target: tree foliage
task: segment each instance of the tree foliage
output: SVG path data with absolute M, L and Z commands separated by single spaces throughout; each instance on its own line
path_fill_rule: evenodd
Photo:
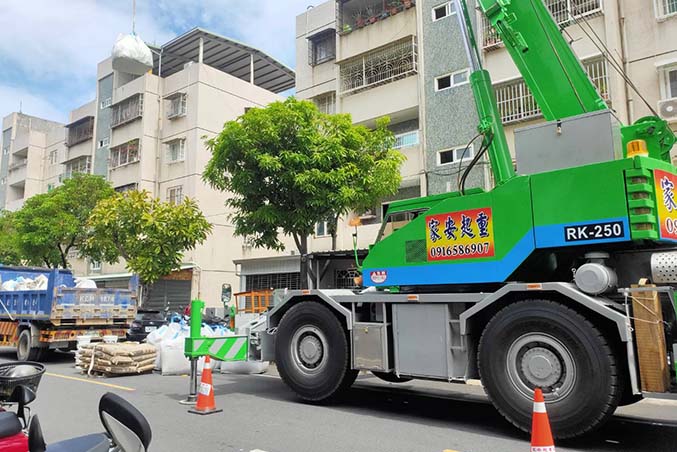
M 211 224 L 206 220 L 195 201 L 186 198 L 182 203 L 175 205 L 152 198 L 148 192 L 128 191 L 113 196 L 100 202 L 91 214 L 87 223 L 89 235 L 83 247 L 83 252 L 95 260 L 114 264 L 121 257 L 125 259 L 128 270 L 139 275 L 143 283 L 150 284 L 162 277 L 180 268 L 184 252 L 193 248 L 204 241 L 211 230 Z
M 18 236 L 16 233 L 14 221 L 14 213 L 4 210 L 0 212 L 0 264 L 5 265 L 20 265 L 23 259 L 21 251 L 19 247 Z
M 37 195 L 27 199 L 22 208 L 11 216 L 16 236 L 16 242 L 24 261 L 30 265 L 45 265 L 49 267 L 68 268 L 68 254 L 73 249 L 79 249 L 86 237 L 85 223 L 98 202 L 111 196 L 115 193 L 111 186 L 103 177 L 86 174 L 77 174 L 66 180 L 62 185 L 47 193 Z
M 234 210 L 232 217 L 236 234 L 247 237 L 254 246 L 275 249 L 284 248 L 278 234 L 280 230 L 293 237 L 300 253 L 307 254 L 307 237 L 313 232 L 316 222 L 328 220 L 334 233 L 337 217 L 351 210 L 364 210 L 371 207 L 381 198 L 396 193 L 401 180 L 399 168 L 405 158 L 393 148 L 394 136 L 387 128 L 390 119 L 384 118 L 378 121 L 374 130 L 352 124 L 351 116 L 345 114 L 329 115 L 320 113 L 312 102 L 289 98 L 283 102 L 275 102 L 264 108 L 252 108 L 237 120 L 226 123 L 222 132 L 207 143 L 212 155 L 204 173 L 204 179 L 214 187 L 232 194 L 226 204 Z

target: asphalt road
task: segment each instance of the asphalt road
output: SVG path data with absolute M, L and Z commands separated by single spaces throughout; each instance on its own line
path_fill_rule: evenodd
M 87 379 L 75 369 L 70 355 L 58 355 L 50 360 L 32 408 L 39 415 L 47 443 L 102 430 L 97 413 L 98 399 L 107 391 L 115 392 L 128 399 L 146 415 L 153 429 L 152 451 L 372 452 L 525 452 L 529 450 L 529 439 L 502 419 L 488 402 L 479 387 L 430 383 L 395 385 L 384 383 L 368 375 L 361 376 L 351 391 L 341 401 L 324 406 L 301 403 L 275 375 L 214 375 L 216 405 L 225 412 L 208 416 L 191 415 L 177 402 L 185 397 L 188 387 L 188 377 L 163 377 L 158 374 L 129 377 Z M 588 451 L 677 452 L 677 402 L 650 400 L 624 409 L 599 431 L 582 439 L 557 445 L 558 452 Z M 12 353 L 0 353 L 0 363 L 12 359 Z

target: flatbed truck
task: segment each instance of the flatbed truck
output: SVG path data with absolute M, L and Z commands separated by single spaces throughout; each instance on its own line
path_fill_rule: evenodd
M 677 320 L 673 286 L 677 285 L 677 168 L 671 164 L 670 153 L 676 138 L 666 122 L 653 115 L 624 127 L 596 90 L 541 0 L 478 0 L 478 5 L 503 41 L 544 114 L 546 123 L 516 132 L 516 172 L 507 145 L 488 71 L 482 69 L 465 2 L 454 0 L 471 69 L 470 81 L 480 119 L 482 146 L 470 166 L 488 152 L 495 184 L 493 190 L 465 189 L 462 183 L 456 192 L 391 203 L 386 212 L 380 235 L 361 265 L 365 291 L 335 290 L 299 290 L 275 292 L 265 331 L 250 333 L 250 355 L 276 361 L 282 379 L 302 400 L 326 401 L 350 386 L 362 369 L 394 383 L 417 378 L 461 383 L 479 378 L 492 402 L 508 421 L 527 432 L 530 428 L 534 389 L 543 389 L 555 437 L 570 438 L 585 434 L 603 424 L 618 406 L 638 402 L 647 391 L 674 392 Z
M 43 268 L 0 266 L 0 278 L 5 282 L 21 278 L 35 280 L 40 274 L 47 278 L 47 287 L 43 290 L 26 290 L 0 291 L 0 346 L 15 347 L 18 360 L 39 361 L 45 358 L 50 349 L 73 350 L 77 344 L 77 337 L 86 335 L 100 339 L 106 336 L 116 336 L 120 339 L 124 339 L 128 328 L 135 317 L 137 309 L 137 293 L 138 279 L 133 276 L 128 289 L 86 288 L 77 288 L 72 272 L 66 269 L 47 269 Z

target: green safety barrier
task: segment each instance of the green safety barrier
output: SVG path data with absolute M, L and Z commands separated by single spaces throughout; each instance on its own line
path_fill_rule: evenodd
M 189 358 L 198 358 L 204 356 L 209 356 L 217 360 L 224 361 L 246 361 L 248 356 L 249 337 L 246 335 L 218 337 L 205 337 L 201 335 L 202 321 L 202 311 L 205 305 L 203 301 L 197 300 L 192 300 L 191 305 L 190 328 L 190 337 L 186 338 L 185 343 L 184 354 Z

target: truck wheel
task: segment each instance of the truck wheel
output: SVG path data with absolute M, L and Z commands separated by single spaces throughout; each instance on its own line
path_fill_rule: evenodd
M 574 310 L 558 303 L 546 300 L 530 300 L 516 303 L 504 308 L 493 317 L 484 330 L 479 345 L 478 364 L 484 387 L 493 404 L 506 419 L 524 431 L 530 431 L 531 425 L 534 389 L 540 387 L 543 391 L 553 432 L 557 438 L 569 438 L 578 436 L 597 428 L 611 416 L 619 403 L 621 388 L 615 356 L 603 335 L 595 326 Z
M 16 348 L 17 360 L 22 361 L 39 361 L 43 355 L 41 348 L 33 347 L 31 332 L 29 328 L 25 328 L 20 332 Z
M 392 383 L 405 383 L 413 380 L 412 378 L 404 377 L 399 377 L 393 373 L 372 371 L 371 373 L 378 378 L 384 381 Z
M 282 318 L 278 327 L 275 344 L 275 355 L 279 373 L 284 382 L 301 398 L 310 401 L 321 401 L 329 398 L 348 388 L 355 380 L 357 372 L 349 368 L 350 356 L 346 331 L 336 317 L 329 309 L 317 302 L 301 302 L 288 310 Z

